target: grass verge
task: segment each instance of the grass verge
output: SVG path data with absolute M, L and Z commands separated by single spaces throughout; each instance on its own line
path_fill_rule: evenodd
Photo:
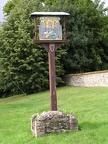
M 50 107 L 49 101 L 49 91 L 39 93 L 26 96 L 20 95 L 2 99 L 0 99 L 0 144 L 108 144 L 108 92 L 108 88 L 106 87 L 87 87 L 89 88 L 83 87 L 63 87 L 58 89 L 57 88 L 58 109 L 69 114 L 74 114 L 78 120 L 79 122 L 79 131 L 75 132 L 69 132 L 56 135 L 56 134 L 51 135 L 42 137 L 38 139 L 35 138 L 30 129 L 30 119 L 32 114 L 36 113 L 40 113 L 44 111 L 49 111 Z

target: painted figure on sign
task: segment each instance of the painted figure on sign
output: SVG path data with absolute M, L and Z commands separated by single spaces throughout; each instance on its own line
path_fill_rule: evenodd
M 46 18 L 42 17 L 41 18 L 40 26 L 39 30 L 40 34 L 39 33 L 40 37 L 40 40 L 46 40 L 44 39 L 49 40 L 62 40 L 62 30 L 61 26 L 59 22 L 60 19 L 57 17 L 44 17 Z

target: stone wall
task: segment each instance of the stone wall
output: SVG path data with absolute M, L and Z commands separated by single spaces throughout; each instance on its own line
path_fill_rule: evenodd
M 57 133 L 57 134 L 60 133 L 65 132 L 71 130 L 78 130 L 78 122 L 75 117 L 76 116 L 63 114 L 61 111 L 50 111 L 48 112 L 44 112 L 41 114 L 40 115 L 38 114 L 33 115 L 31 119 L 31 130 L 35 135 L 37 138 L 42 136 L 46 134 Z
M 103 71 L 89 72 L 87 73 L 73 74 L 66 75 L 65 79 L 66 85 L 71 86 L 108 86 L 108 70 Z

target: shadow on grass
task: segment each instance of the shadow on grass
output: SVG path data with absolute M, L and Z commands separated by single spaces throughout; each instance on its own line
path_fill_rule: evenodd
M 108 122 L 90 122 L 92 123 L 88 122 L 84 122 L 80 124 L 79 123 L 78 130 L 86 130 L 90 129 L 88 130 L 97 129 L 101 127 L 105 127 L 108 126 Z

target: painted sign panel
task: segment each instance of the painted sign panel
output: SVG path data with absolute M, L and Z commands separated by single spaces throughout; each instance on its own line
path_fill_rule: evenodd
M 40 21 L 39 32 L 39 40 L 62 40 L 62 25 L 61 27 L 59 20 L 60 22 L 60 17 L 52 17 L 48 16 L 50 17 L 40 17 Z

